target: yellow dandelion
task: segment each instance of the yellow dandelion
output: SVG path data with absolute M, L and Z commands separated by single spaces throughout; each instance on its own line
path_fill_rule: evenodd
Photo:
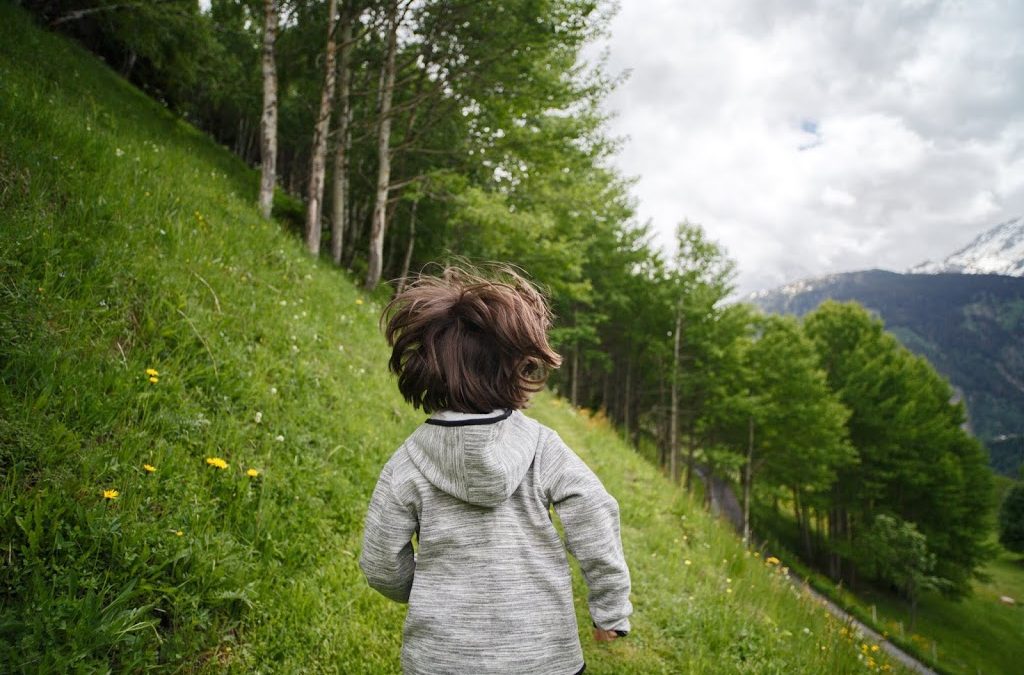
M 176 536 L 180 537 L 184 534 L 182 530 L 177 530 L 175 533 Z
M 224 469 L 228 468 L 228 463 L 224 459 L 217 457 L 206 457 L 206 463 L 211 466 L 215 467 L 219 469 Z
M 102 494 L 103 498 L 111 500 L 117 499 L 119 496 L 119 491 L 115 489 L 110 489 L 108 490 L 103 490 Z
M 151 376 L 152 377 L 157 376 L 160 374 L 159 373 L 156 369 L 152 368 L 147 368 L 145 372 L 147 376 Z
M 362 305 L 363 304 L 363 300 L 361 298 L 357 298 L 354 302 L 358 305 Z
M 690 566 L 692 564 L 691 561 L 692 560 L 686 559 L 685 558 L 684 563 L 686 566 Z
M 781 562 L 780 561 L 777 557 L 773 556 L 770 556 L 765 560 L 766 564 L 773 565 L 777 565 Z
M 158 383 L 159 379 L 159 378 L 155 376 L 151 376 L 148 378 L 150 383 L 154 384 Z
M 260 475 L 260 471 L 254 468 L 250 468 L 246 471 L 246 475 L 252 478 L 258 477 Z
M 879 646 L 876 644 L 875 644 L 871 646 L 871 651 L 874 652 L 878 652 L 879 650 Z
M 148 464 L 143 464 L 143 469 L 148 473 L 152 473 L 156 471 L 156 467 L 152 465 Z

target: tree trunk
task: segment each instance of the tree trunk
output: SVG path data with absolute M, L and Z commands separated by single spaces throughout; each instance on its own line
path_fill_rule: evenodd
M 694 470 L 695 458 L 695 454 L 697 443 L 696 433 L 692 425 L 687 440 L 687 458 L 686 465 L 685 488 L 688 493 L 692 491 L 693 483 L 692 478 Z
M 336 265 L 341 265 L 347 220 L 347 195 L 351 112 L 350 97 L 350 67 L 349 63 L 352 44 L 352 30 L 353 18 L 350 12 L 343 11 L 340 21 L 340 38 L 337 79 L 338 93 L 336 141 L 332 182 L 331 251 L 331 258 Z
M 409 237 L 405 254 L 397 291 L 399 294 L 403 291 L 407 283 L 409 274 L 410 266 L 413 254 L 415 241 L 417 206 L 419 201 L 413 201 L 411 210 L 409 230 Z
M 334 95 L 336 76 L 335 56 L 336 46 L 337 0 L 328 0 L 328 36 L 325 53 L 325 76 L 311 150 L 310 176 L 307 193 L 307 213 L 305 237 L 308 251 L 314 256 L 318 255 L 320 250 L 322 203 L 325 179 L 326 153 L 331 113 L 331 105 Z
M 631 344 L 627 346 L 625 385 L 623 399 L 623 425 L 627 442 L 631 441 L 630 426 L 630 410 L 631 388 L 632 363 Z
M 391 168 L 390 158 L 391 109 L 395 78 L 395 65 L 397 46 L 398 12 L 398 2 L 391 2 L 388 7 L 387 36 L 387 48 L 380 83 L 379 100 L 378 141 L 377 145 L 378 167 L 375 202 L 372 218 L 368 257 L 368 268 L 365 283 L 366 290 L 373 290 L 381 279 L 383 259 L 383 244 L 385 235 L 387 208 Z
M 752 469 L 754 438 L 754 421 L 752 416 L 748 416 L 748 444 L 746 460 L 744 469 L 743 492 L 743 542 L 745 546 L 749 545 L 750 535 L 750 521 L 749 517 L 752 486 Z
M 570 388 L 570 401 L 573 407 L 578 407 L 578 399 L 577 395 L 578 391 L 579 351 L 579 347 L 578 342 L 574 344 L 572 360 L 572 376 Z
M 678 375 L 680 360 L 680 354 L 682 315 L 681 310 L 677 309 L 676 321 L 674 335 L 673 363 L 670 412 L 670 474 L 672 482 L 679 483 L 679 471 L 678 406 Z
M 261 120 L 261 178 L 258 202 L 261 215 L 267 220 L 271 217 L 276 176 L 277 150 L 277 79 L 275 59 L 275 47 L 278 23 L 276 0 L 264 0 L 264 31 L 262 51 L 263 105 Z
M 811 533 L 811 521 L 810 506 L 804 505 L 804 519 L 802 525 L 802 534 L 806 559 L 809 563 L 813 563 L 815 553 Z

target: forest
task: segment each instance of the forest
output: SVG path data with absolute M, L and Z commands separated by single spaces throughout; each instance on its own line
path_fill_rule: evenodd
M 550 295 L 557 322 L 551 336 L 565 363 L 550 385 L 574 406 L 600 412 L 645 456 L 687 492 L 700 492 L 698 469 L 730 480 L 742 502 L 744 538 L 758 537 L 758 522 L 793 525 L 802 559 L 847 585 L 869 582 L 892 588 L 912 604 L 927 591 L 962 597 L 992 550 L 992 481 L 983 447 L 964 429 L 965 413 L 947 381 L 890 335 L 879 320 L 854 303 L 826 303 L 800 320 L 764 314 L 733 299 L 735 264 L 704 227 L 680 214 L 673 250 L 662 250 L 636 214 L 628 176 L 620 175 L 609 162 L 622 140 L 609 136 L 600 104 L 623 75 L 608 70 L 594 43 L 607 27 L 614 6 L 594 0 L 511 0 L 494 4 L 464 0 L 212 0 L 204 7 L 194 1 L 24 0 L 40 24 L 72 36 L 174 113 L 187 119 L 262 173 L 261 186 L 250 199 L 300 237 L 310 255 L 329 261 L 370 291 L 400 289 L 410 274 L 452 261 L 505 261 L 520 267 Z

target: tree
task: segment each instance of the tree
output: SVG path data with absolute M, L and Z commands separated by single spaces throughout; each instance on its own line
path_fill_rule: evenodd
M 261 58 L 263 81 L 263 99 L 260 132 L 261 164 L 261 176 L 259 198 L 259 208 L 263 218 L 269 219 L 271 215 L 276 178 L 277 144 L 277 75 L 274 51 L 277 33 L 278 15 L 276 0 L 264 0 L 264 29 Z
M 344 242 L 348 217 L 348 195 L 352 113 L 351 99 L 351 55 L 354 44 L 353 31 L 354 16 L 349 2 L 344 2 L 340 19 L 340 42 L 338 46 L 337 101 L 337 122 L 332 183 L 331 258 L 336 265 L 342 264 Z
M 392 119 L 392 104 L 395 81 L 395 63 L 397 48 L 397 33 L 400 21 L 398 0 L 394 0 L 387 3 L 387 13 L 385 35 L 385 55 L 380 77 L 380 85 L 378 94 L 377 149 L 377 177 L 368 256 L 368 267 L 365 285 L 366 289 L 374 289 L 380 280 L 383 263 L 383 250 L 391 172 L 391 150 L 390 146 Z
M 305 234 L 307 248 L 313 256 L 320 254 L 322 203 L 325 179 L 327 141 L 330 127 L 331 110 L 337 74 L 335 64 L 337 38 L 335 34 L 337 23 L 337 0 L 328 0 L 328 9 L 327 38 L 324 62 L 324 80 L 317 117 L 315 121 L 310 163 L 310 172 L 307 195 L 307 208 Z
M 801 534 L 805 555 L 810 559 L 813 553 L 810 532 L 811 518 L 809 496 L 827 492 L 836 478 L 838 470 L 854 462 L 853 450 L 847 443 L 846 422 L 850 414 L 828 387 L 826 375 L 820 368 L 818 355 L 812 342 L 806 337 L 797 321 L 791 317 L 768 316 L 759 321 L 759 334 L 746 353 L 749 398 L 737 411 L 737 429 L 736 433 L 747 452 L 744 466 L 745 490 L 745 512 L 749 512 L 749 503 L 754 477 L 762 476 L 770 484 L 786 488 L 792 496 L 795 519 Z M 745 517 L 744 531 L 749 527 Z
M 914 524 L 888 514 L 878 514 L 868 529 L 859 537 L 857 555 L 865 572 L 874 579 L 893 584 L 908 601 L 911 609 L 911 632 L 915 628 L 918 599 L 923 592 L 941 587 L 945 582 L 933 575 L 936 565 L 936 557 L 929 549 L 926 538 Z
M 1024 484 L 1018 483 L 1009 490 L 1001 506 L 999 514 L 999 542 L 1008 550 L 1015 553 L 1024 553 Z
M 696 447 L 694 435 L 700 404 L 698 400 L 703 396 L 708 373 L 697 366 L 701 356 L 710 349 L 705 328 L 712 320 L 717 306 L 731 291 L 731 283 L 735 266 L 717 243 L 709 239 L 700 225 L 684 221 L 677 226 L 675 255 L 665 281 L 665 288 L 670 297 L 674 327 L 669 331 L 673 341 L 672 368 L 670 373 L 669 448 L 670 477 L 678 482 L 680 478 L 681 459 L 678 426 L 682 412 L 680 408 L 681 388 L 685 389 L 688 413 L 686 417 L 691 449 Z M 688 455 L 686 471 L 686 485 L 691 486 L 693 452 Z M 684 350 L 688 368 L 683 372 Z
M 858 461 L 841 469 L 829 495 L 829 534 L 833 552 L 829 573 L 854 583 L 856 563 L 850 550 L 860 533 L 879 513 L 888 512 L 914 524 L 923 535 L 936 559 L 936 576 L 950 581 L 940 589 L 953 598 L 970 592 L 970 580 L 991 551 L 986 543 L 990 530 L 988 515 L 992 486 L 984 450 L 963 428 L 966 417 L 962 404 L 955 401 L 951 386 L 925 360 L 910 353 L 885 331 L 882 323 L 857 304 L 827 302 L 805 317 L 804 328 L 815 344 L 831 388 L 850 411 L 849 434 Z

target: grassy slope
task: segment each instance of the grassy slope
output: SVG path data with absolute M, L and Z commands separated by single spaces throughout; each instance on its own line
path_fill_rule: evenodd
M 122 81 L 81 50 L 34 28 L 20 11 L 0 3 L 0 376 L 0 662 L 7 670 L 50 671 L 145 668 L 251 672 L 396 672 L 403 609 L 367 590 L 356 565 L 363 511 L 381 463 L 421 418 L 402 404 L 384 370 L 385 350 L 375 325 L 380 299 L 364 297 L 337 271 L 304 255 L 300 245 L 273 223 L 260 222 L 252 205 L 257 178 L 237 160 Z M 791 587 L 779 572 L 743 550 L 730 533 L 684 501 L 654 470 L 603 427 L 544 395 L 530 414 L 557 428 L 603 478 L 621 501 L 625 544 L 634 576 L 635 634 L 607 647 L 583 640 L 591 672 L 859 672 L 867 668 L 852 639 Z M 226 470 L 207 465 L 208 456 L 226 459 Z M 159 382 L 149 383 L 146 368 L 160 370 Z M 106 488 L 120 491 L 113 501 L 102 498 Z
M 1024 659 L 1024 559 L 1005 550 L 992 540 L 998 554 L 980 570 L 986 579 L 973 581 L 972 595 L 959 601 L 948 600 L 937 593 L 928 593 L 920 600 L 914 630 L 908 604 L 893 594 L 862 586 L 855 594 L 836 586 L 824 575 L 799 563 L 799 572 L 812 580 L 816 587 L 877 631 L 888 633 L 896 643 L 937 670 L 958 675 L 1015 673 Z M 781 536 L 790 548 L 795 548 L 798 536 L 794 522 L 788 515 L 783 515 L 783 521 L 775 521 L 775 536 Z M 996 504 L 1001 503 L 1002 495 L 1013 481 L 997 476 Z M 1018 604 L 1010 607 L 999 602 L 1002 595 L 1014 598 Z M 759 519 L 763 528 L 770 517 L 764 510 Z
M 1018 673 L 1024 658 L 1024 607 L 1002 605 L 999 601 L 1000 596 L 1007 595 L 1016 599 L 1019 604 L 1024 598 L 1024 564 L 1019 557 L 1004 552 L 982 570 L 991 577 L 989 581 L 974 583 L 974 595 L 960 602 L 952 602 L 933 594 L 921 600 L 913 639 L 926 655 L 930 652 L 932 639 L 937 643 L 937 663 L 946 670 L 967 675 L 978 673 Z M 910 616 L 906 605 L 887 596 L 871 595 L 861 598 L 861 604 L 876 603 L 879 613 L 889 617 L 889 631 L 895 633 L 896 622 L 902 622 L 905 627 L 910 626 Z

